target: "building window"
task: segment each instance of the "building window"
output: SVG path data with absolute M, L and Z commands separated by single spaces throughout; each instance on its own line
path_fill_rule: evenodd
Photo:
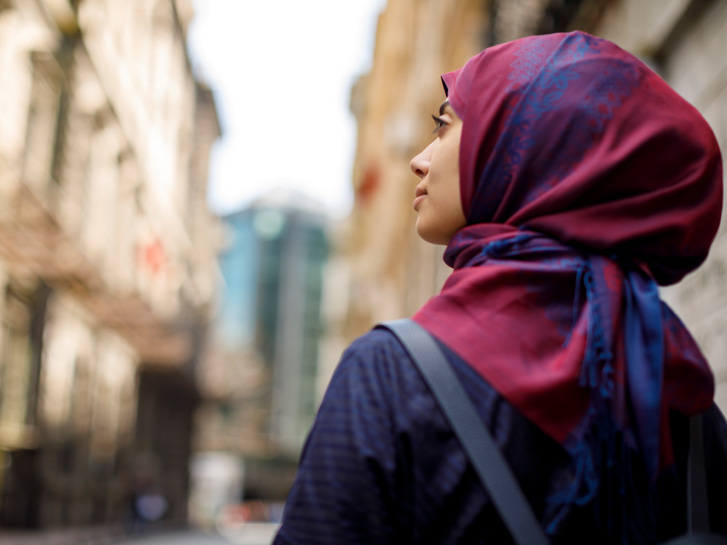
M 53 54 L 49 52 L 34 52 L 30 55 L 33 74 L 32 87 L 28 117 L 23 177 L 27 183 L 39 189 L 43 188 L 51 179 L 51 175 L 58 133 L 61 96 L 61 85 L 62 71 Z

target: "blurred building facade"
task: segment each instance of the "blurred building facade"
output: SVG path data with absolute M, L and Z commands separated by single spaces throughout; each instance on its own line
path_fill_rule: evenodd
M 212 329 L 200 377 L 206 399 L 199 414 L 196 452 L 201 453 L 233 453 L 239 455 L 244 467 L 243 498 L 248 499 L 283 500 L 295 474 L 299 452 L 317 411 L 320 344 L 323 332 L 322 295 L 329 250 L 328 219 L 322 207 L 293 192 L 274 191 L 245 209 L 222 218 L 227 233 L 226 246 L 220 256 L 220 267 L 223 277 L 219 311 Z
M 420 241 L 414 229 L 415 215 L 412 206 L 416 179 L 409 169 L 410 159 L 431 141 L 433 127 L 430 114 L 436 113 L 445 97 L 439 75 L 457 68 L 487 44 L 489 24 L 489 4 L 480 0 L 460 0 L 449 2 L 433 0 L 390 0 L 379 17 L 372 70 L 356 82 L 351 94 L 351 109 L 358 122 L 357 147 L 353 170 L 354 206 L 350 220 L 348 242 L 340 246 L 350 265 L 350 300 L 343 335 L 350 339 L 364 332 L 378 321 L 410 315 L 440 288 L 448 272 L 441 259 L 443 249 Z
M 166 520 L 186 522 L 187 480 L 193 413 L 200 397 L 194 373 L 216 283 L 215 220 L 205 207 L 209 151 L 220 130 L 212 93 L 193 76 L 186 50 L 186 29 L 193 15 L 190 2 L 183 0 L 0 0 L 0 98 L 6 112 L 0 120 L 0 468 L 0 527 L 45 528 L 121 523 L 128 519 L 133 498 L 149 492 L 166 498 Z
M 438 75 L 460 67 L 468 58 L 488 46 L 532 34 L 581 29 L 613 41 L 640 57 L 706 116 L 724 151 L 727 147 L 727 0 L 458 0 L 446 3 L 435 0 L 389 0 L 379 20 L 372 71 L 359 79 L 352 92 L 351 109 L 358 121 L 358 139 L 354 170 L 355 203 L 347 243 L 342 250 L 350 269 L 349 302 L 342 334 L 348 341 L 370 328 L 377 321 L 411 315 L 429 297 L 437 292 L 450 270 L 441 261 L 441 250 L 419 241 L 414 229 L 415 215 L 411 209 L 416 178 L 409 170 L 409 160 L 432 140 L 429 117 L 445 98 Z M 707 263 L 677 286 L 663 290 L 664 297 L 684 319 L 713 366 L 718 383 L 717 402 L 727 410 L 727 224 L 725 217 Z

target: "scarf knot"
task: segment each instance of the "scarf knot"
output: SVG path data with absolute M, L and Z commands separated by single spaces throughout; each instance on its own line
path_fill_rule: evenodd
M 656 281 L 639 263 L 578 249 L 540 233 L 521 229 L 489 229 L 485 224 L 462 228 L 447 250 L 457 266 L 436 298 L 431 299 L 413 318 L 462 357 L 527 418 L 565 447 L 573 458 L 574 468 L 571 485 L 553 497 L 554 529 L 575 504 L 584 504 L 600 494 L 603 479 L 612 480 L 619 495 L 629 493 L 632 452 L 643 460 L 645 472 L 652 480 L 673 460 L 667 418 L 670 407 L 686 411 L 705 410 L 711 402 L 714 381 L 710 369 L 690 335 L 659 297 Z

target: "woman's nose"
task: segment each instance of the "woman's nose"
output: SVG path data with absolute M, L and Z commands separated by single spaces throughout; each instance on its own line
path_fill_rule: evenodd
M 427 175 L 429 168 L 432 148 L 436 142 L 433 142 L 412 159 L 410 163 L 410 168 L 415 175 L 421 179 Z

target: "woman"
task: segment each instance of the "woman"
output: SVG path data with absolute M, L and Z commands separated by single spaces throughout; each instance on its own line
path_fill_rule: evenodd
M 611 43 L 580 32 L 526 38 L 487 49 L 457 71 L 442 76 L 448 98 L 435 118 L 437 139 L 410 163 L 420 181 L 414 193 L 418 235 L 431 243 L 447 245 L 445 260 L 454 270 L 440 294 L 429 301 L 413 318 L 436 338 L 502 450 L 553 543 L 652 543 L 684 532 L 686 417 L 707 411 L 713 527 L 727 533 L 724 501 L 727 424 L 712 403 L 714 380 L 707 363 L 684 326 L 658 296 L 657 284 L 673 284 L 702 263 L 719 226 L 722 198 L 721 158 L 715 138 L 702 116 L 641 62 Z M 404 349 L 387 330 L 376 329 L 355 341 L 342 357 L 303 452 L 299 471 L 276 543 L 507 543 L 511 540 L 441 412 Z

